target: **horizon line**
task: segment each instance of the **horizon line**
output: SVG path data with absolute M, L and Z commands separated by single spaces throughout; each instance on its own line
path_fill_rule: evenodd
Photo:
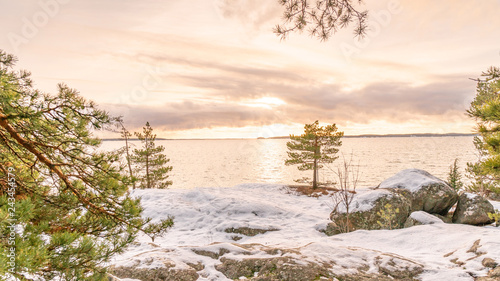
M 410 133 L 408 134 L 373 134 L 351 135 L 344 135 L 343 138 L 365 138 L 388 137 L 438 137 L 461 136 L 476 136 L 478 133 Z M 246 140 L 269 139 L 286 139 L 291 137 L 289 136 L 274 136 L 276 137 L 271 137 L 233 138 L 180 138 L 176 139 L 172 138 L 157 138 L 154 140 Z M 103 138 L 100 140 L 107 141 L 117 141 L 124 140 L 121 138 Z M 138 138 L 131 138 L 130 141 L 138 141 Z

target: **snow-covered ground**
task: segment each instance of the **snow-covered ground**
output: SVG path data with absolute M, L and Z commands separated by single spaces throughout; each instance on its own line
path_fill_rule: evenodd
M 223 188 L 199 188 L 188 190 L 135 190 L 132 195 L 141 197 L 145 210 L 144 215 L 158 220 L 169 215 L 175 216 L 175 226 L 163 237 L 158 238 L 153 242 L 147 236 L 142 236 L 123 254 L 115 258 L 111 263 L 117 266 L 151 267 L 161 267 L 167 264 L 173 264 L 178 269 L 189 268 L 188 264 L 200 263 L 205 267 L 198 272 L 201 277 L 197 280 L 230 280 L 214 268 L 221 260 L 195 253 L 201 251 L 218 252 L 224 248 L 227 256 L 234 259 L 242 259 L 246 257 L 270 257 L 270 253 L 264 249 L 276 248 L 283 249 L 296 249 L 302 260 L 317 262 L 336 261 L 332 266 L 336 273 L 341 272 L 348 273 L 362 265 L 369 267 L 368 273 L 376 269 L 376 263 L 394 261 L 402 267 L 422 266 L 425 271 L 418 276 L 422 280 L 473 280 L 473 276 L 485 276 L 488 270 L 480 263 L 484 258 L 488 257 L 500 262 L 500 228 L 490 226 L 482 227 L 454 224 L 437 224 L 417 226 L 405 229 L 391 230 L 358 231 L 329 237 L 318 230 L 326 228 L 333 203 L 328 196 L 316 198 L 292 194 L 288 188 L 279 185 L 259 184 L 244 184 L 233 187 Z M 227 229 L 243 227 L 275 230 L 253 236 L 225 232 Z M 475 242 L 480 247 L 475 251 L 469 251 Z M 500 210 L 500 202 L 492 202 L 496 208 Z

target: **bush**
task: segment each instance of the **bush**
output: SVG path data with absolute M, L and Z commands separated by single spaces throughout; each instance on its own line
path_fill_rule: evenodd
M 488 217 L 493 220 L 494 220 L 494 223 L 496 227 L 500 226 L 500 211 L 495 211 L 495 213 L 488 213 Z

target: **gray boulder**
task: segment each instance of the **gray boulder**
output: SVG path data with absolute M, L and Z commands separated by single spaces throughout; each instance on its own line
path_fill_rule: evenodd
M 377 189 L 355 194 L 349 207 L 349 217 L 345 207 L 341 202 L 337 207 L 329 216 L 332 221 L 324 232 L 328 235 L 332 235 L 349 231 L 353 231 L 359 229 L 365 229 L 369 230 L 376 229 L 391 229 L 402 228 L 405 221 L 409 214 L 410 208 L 410 202 L 402 195 L 383 189 Z
M 446 215 L 450 209 L 458 200 L 458 195 L 454 189 L 450 187 L 447 183 L 423 170 L 415 169 L 408 169 L 400 172 L 382 182 L 378 187 L 379 188 L 390 189 L 405 196 L 411 203 L 411 211 L 423 211 L 435 214 Z
M 468 193 L 464 193 L 459 197 L 457 206 L 453 216 L 453 222 L 455 223 L 475 225 L 481 225 L 490 223 L 493 221 L 488 217 L 488 213 L 493 213 L 494 209 L 493 205 L 487 200 L 481 196 L 476 194 Z
M 427 213 L 423 211 L 415 211 L 417 212 L 412 212 L 405 222 L 404 225 L 405 228 L 412 227 L 410 226 L 423 225 L 434 224 L 445 223 L 440 218 L 431 214 Z

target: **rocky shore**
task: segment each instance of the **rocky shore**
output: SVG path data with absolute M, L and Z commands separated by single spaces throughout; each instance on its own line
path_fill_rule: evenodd
M 191 190 L 136 190 L 134 195 L 142 198 L 146 216 L 158 218 L 174 214 L 176 224 L 166 236 L 153 241 L 142 236 L 123 254 L 117 257 L 110 265 L 110 279 L 121 280 L 298 280 L 480 280 L 485 281 L 500 280 L 500 243 L 500 228 L 489 225 L 490 219 L 485 214 L 499 208 L 500 204 L 472 194 L 458 194 L 443 181 L 422 170 L 405 170 L 381 183 L 378 187 L 359 189 L 351 202 L 348 227 L 353 232 L 341 233 L 339 226 L 346 226 L 346 208 L 327 195 L 312 197 L 295 194 L 289 188 L 280 185 L 248 184 L 225 188 L 198 188 Z

